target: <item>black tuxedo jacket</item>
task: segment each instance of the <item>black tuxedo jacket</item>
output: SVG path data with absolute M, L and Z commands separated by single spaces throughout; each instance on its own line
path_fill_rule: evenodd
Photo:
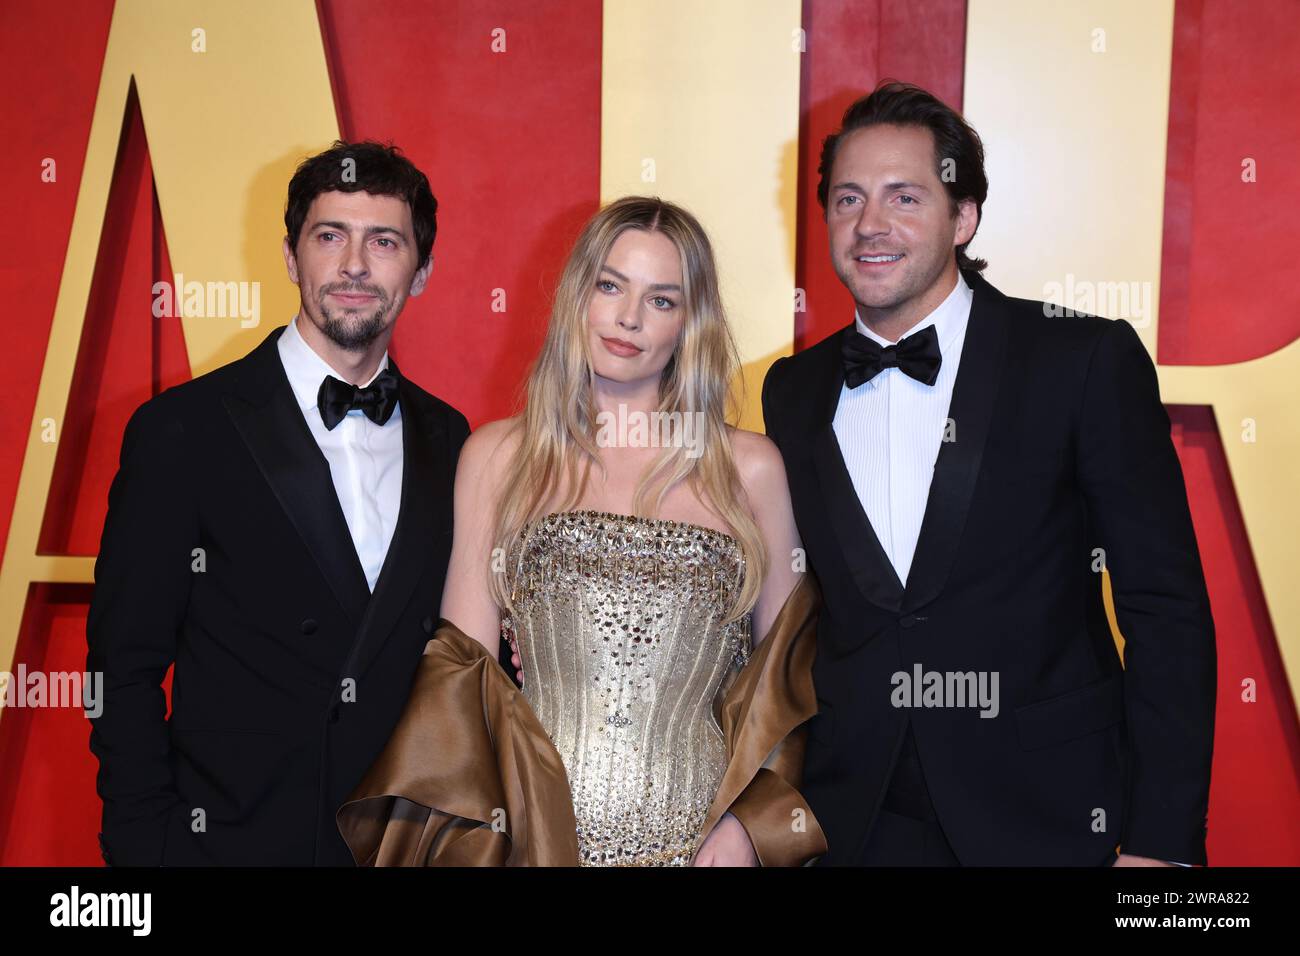
M 105 704 L 91 731 L 91 748 L 99 760 L 98 791 L 104 802 L 101 842 L 105 860 L 114 865 L 209 864 L 351 865 L 352 857 L 336 829 L 335 811 L 380 752 L 397 720 L 420 656 L 435 626 L 451 543 L 453 474 L 469 425 L 459 412 L 402 377 L 399 395 L 404 450 L 400 515 L 375 591 L 371 595 L 323 456 L 296 402 L 277 350 L 278 328 L 246 357 L 159 395 L 136 410 L 126 430 L 98 558 L 88 626 L 88 669 L 104 673 Z M 167 716 L 161 682 L 173 664 L 172 712 Z
M 1214 629 L 1183 481 L 1152 363 L 1131 324 L 1092 317 L 1046 318 L 1043 303 L 1006 297 L 975 273 L 964 274 L 974 296 L 950 409 L 956 439 L 941 444 L 909 580 L 901 584 L 857 496 L 831 425 L 843 382 L 841 339 L 853 325 L 770 368 L 762 395 L 768 432 L 784 454 L 800 536 L 824 594 L 814 678 L 820 711 L 810 722 L 803 791 L 827 835 L 829 865 L 859 863 L 909 720 L 936 812 L 957 857 L 964 865 L 1098 865 L 1120 844 L 1125 852 L 1185 863 L 1204 863 L 1216 681 Z M 894 674 L 912 674 L 923 672 L 998 674 L 1000 712 L 987 719 L 974 707 L 896 707 Z M 1102 548 L 1126 649 L 1123 667 L 1110 634 L 1093 548 Z

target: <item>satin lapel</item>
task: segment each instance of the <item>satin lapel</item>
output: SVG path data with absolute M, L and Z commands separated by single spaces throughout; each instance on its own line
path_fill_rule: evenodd
M 976 485 L 1004 361 L 1008 324 L 1000 304 L 1001 295 L 984 280 L 968 276 L 974 296 L 948 416 L 955 425 L 955 440 L 942 443 L 938 456 L 904 598 L 904 609 L 910 611 L 924 606 L 940 594 L 951 571 Z
M 297 405 L 276 347 L 278 329 L 244 360 L 248 368 L 239 378 L 238 393 L 225 396 L 226 408 L 268 484 L 314 558 L 320 570 L 355 628 L 361 623 L 370 596 L 368 585 L 335 491 L 328 464 Z
M 812 444 L 812 455 L 825 505 L 845 562 L 860 590 L 870 601 L 884 608 L 898 610 L 903 597 L 903 586 L 883 549 L 858 496 L 833 428 L 833 421 L 844 379 L 841 351 L 838 344 L 824 351 L 827 357 L 814 379 L 823 390 L 818 403 L 818 414 Z M 848 334 L 849 325 L 839 335 Z
M 399 395 L 403 434 L 403 477 L 398 521 L 345 675 L 360 677 L 394 627 L 418 583 L 427 572 L 427 567 L 442 536 L 446 520 L 440 504 L 450 498 L 454 478 L 449 461 L 439 457 L 446 447 L 445 430 L 428 411 L 406 379 L 402 377 Z M 437 607 L 429 611 L 436 619 Z

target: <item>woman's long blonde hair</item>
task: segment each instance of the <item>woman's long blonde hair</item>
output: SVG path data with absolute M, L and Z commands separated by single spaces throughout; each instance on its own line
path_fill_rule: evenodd
M 684 320 L 676 350 L 664 369 L 660 384 L 660 412 L 700 415 L 702 453 L 693 458 L 681 442 L 665 449 L 638 483 L 633 504 L 634 515 L 655 518 L 667 492 L 683 481 L 726 522 L 745 553 L 745 572 L 728 623 L 750 613 L 766 573 L 767 557 L 760 533 L 748 510 L 726 427 L 735 410 L 731 384 L 740 371 L 739 356 L 724 313 L 711 243 L 695 216 L 675 204 L 655 198 L 631 196 L 615 201 L 598 212 L 585 226 L 567 262 L 559 282 L 544 343 L 527 379 L 525 407 L 513 426 L 519 438 L 507 464 L 492 539 L 501 554 L 510 555 L 527 525 L 530 529 L 559 490 L 568 491 L 557 511 L 571 511 L 584 496 L 592 465 L 603 469 L 598 452 L 593 366 L 589 348 L 588 306 L 600 273 L 618 236 L 631 229 L 662 233 L 680 253 L 683 280 Z M 492 593 L 499 607 L 510 609 L 515 569 L 507 567 L 504 574 L 490 573 Z

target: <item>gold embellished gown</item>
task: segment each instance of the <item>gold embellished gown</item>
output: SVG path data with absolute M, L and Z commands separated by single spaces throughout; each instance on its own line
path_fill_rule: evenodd
M 820 596 L 812 575 L 804 575 L 752 656 L 748 615 L 724 625 L 725 612 L 742 580 L 745 556 L 733 536 L 697 525 L 594 511 L 570 511 L 545 516 L 534 523 L 510 553 L 513 613 L 502 625 L 516 635 L 525 677 L 522 693 L 481 645 L 445 619 L 427 646 L 404 712 L 387 746 L 338 813 L 339 830 L 360 865 L 686 865 L 722 815 L 731 811 L 744 826 L 762 865 L 805 865 L 826 851 L 823 833 L 798 790 L 804 745 L 803 725 L 818 709 L 810 677 Z
M 513 620 L 523 669 L 525 696 L 563 760 L 573 798 L 581 863 L 587 865 L 687 865 L 702 838 L 701 827 L 718 789 L 728 756 L 712 704 L 729 672 L 747 662 L 750 648 L 749 616 L 724 624 L 725 613 L 739 588 L 746 562 L 738 542 L 727 534 L 697 525 L 590 511 L 551 514 L 537 522 L 509 564 L 519 569 Z

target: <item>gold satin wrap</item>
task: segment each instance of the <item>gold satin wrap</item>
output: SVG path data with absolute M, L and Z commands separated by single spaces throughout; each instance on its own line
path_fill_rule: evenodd
M 562 759 L 516 685 L 480 644 L 444 618 L 421 658 L 405 710 L 383 752 L 337 813 L 338 828 L 359 866 L 578 866 L 578 843 L 571 795 Z M 813 576 L 805 573 L 746 666 L 734 672 L 719 693 L 714 711 L 727 746 L 728 764 L 701 832 L 707 834 L 728 810 L 743 824 L 763 866 L 805 866 L 827 851 L 823 832 L 799 791 L 804 751 L 805 722 L 818 712 L 812 677 L 820 593 Z

